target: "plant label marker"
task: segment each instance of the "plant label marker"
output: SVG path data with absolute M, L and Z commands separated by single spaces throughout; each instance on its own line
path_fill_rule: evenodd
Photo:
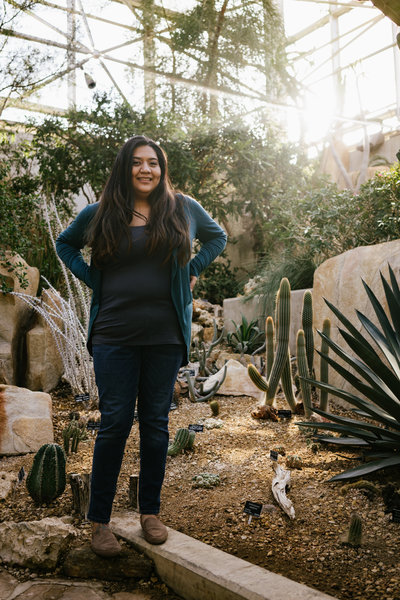
M 200 424 L 191 424 L 188 426 L 188 430 L 191 431 L 200 432 L 204 432 L 204 425 Z
M 392 517 L 391 521 L 395 523 L 400 523 L 400 509 L 393 509 L 392 512 Z
M 261 503 L 257 503 L 249 501 L 246 501 L 245 506 L 243 510 L 244 513 L 249 515 L 248 524 L 250 524 L 253 516 L 259 518 L 261 514 L 263 505 Z
M 90 396 L 89 398 L 89 394 L 78 394 L 74 396 L 76 402 L 83 402 L 85 403 L 89 402 Z
M 22 466 L 18 474 L 18 483 L 20 483 L 24 480 L 25 476 L 25 471 L 23 466 Z
M 292 417 L 292 411 L 288 409 L 279 409 L 278 412 L 278 417 L 281 419 L 291 419 Z
M 278 459 L 278 452 L 273 450 L 271 450 L 270 453 L 270 459 L 274 461 L 277 461 Z
M 94 435 L 96 430 L 97 432 L 100 428 L 100 422 L 88 421 L 87 426 L 86 426 L 88 430 L 91 430 L 92 435 Z

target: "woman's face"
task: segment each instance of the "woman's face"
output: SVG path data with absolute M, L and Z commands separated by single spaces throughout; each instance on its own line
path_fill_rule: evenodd
M 152 191 L 156 188 L 160 181 L 161 175 L 161 169 L 156 152 L 151 146 L 145 145 L 135 148 L 133 155 L 132 178 L 132 182 L 135 198 L 143 199 L 147 198 Z

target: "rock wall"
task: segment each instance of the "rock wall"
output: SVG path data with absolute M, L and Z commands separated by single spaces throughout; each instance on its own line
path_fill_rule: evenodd
M 387 305 L 380 277 L 380 270 L 387 279 L 388 275 L 388 264 L 390 264 L 399 282 L 400 280 L 400 240 L 393 241 L 371 246 L 359 247 L 327 260 L 319 266 L 314 275 L 313 299 L 314 323 L 316 329 L 322 329 L 323 320 L 328 317 L 331 319 L 331 338 L 341 346 L 350 350 L 337 329 L 338 321 L 325 303 L 324 297 L 333 303 L 352 323 L 358 330 L 368 334 L 363 329 L 355 311 L 357 309 L 378 325 L 377 319 L 362 284 L 361 278 L 371 287 L 387 312 Z M 333 385 L 349 391 L 353 389 L 350 385 L 330 367 L 329 372 L 329 380 Z M 319 357 L 315 357 L 316 377 L 319 378 Z M 316 347 L 320 349 L 320 337 L 316 334 Z M 335 402 L 342 403 L 339 399 L 335 398 Z

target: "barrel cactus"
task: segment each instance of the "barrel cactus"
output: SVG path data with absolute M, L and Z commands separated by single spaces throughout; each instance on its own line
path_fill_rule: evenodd
M 66 485 L 66 473 L 65 471 L 66 459 L 64 451 L 58 444 L 45 444 L 40 447 L 34 458 L 31 470 L 29 472 L 26 483 L 29 494 L 37 504 L 48 504 L 63 493 Z
M 176 433 L 174 440 L 168 447 L 168 456 L 175 456 L 184 450 L 191 441 L 190 438 L 190 433 L 188 429 L 184 428 L 179 428 Z

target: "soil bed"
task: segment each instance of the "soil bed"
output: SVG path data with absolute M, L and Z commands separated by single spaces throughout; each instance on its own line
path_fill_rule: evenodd
M 256 403 L 248 397 L 220 397 L 222 428 L 197 433 L 193 450 L 168 459 L 162 498 L 162 518 L 168 526 L 267 569 L 330 594 L 341 599 L 400 600 L 400 570 L 398 562 L 400 524 L 392 523 L 385 509 L 380 490 L 388 483 L 400 488 L 400 473 L 394 470 L 368 477 L 377 485 L 378 493 L 368 498 L 363 491 L 353 489 L 343 495 L 341 483 L 326 483 L 330 477 L 358 463 L 356 455 L 323 447 L 315 453 L 295 423 L 303 419 L 297 416 L 289 421 L 273 422 L 253 419 L 250 414 Z M 291 520 L 279 509 L 263 513 L 259 519 L 253 518 L 250 524 L 243 510 L 246 500 L 276 506 L 271 491 L 273 472 L 269 456 L 270 450 L 278 446 L 284 447 L 286 455 L 299 455 L 302 460 L 302 468 L 291 470 L 292 487 L 288 494 L 296 511 L 296 520 Z M 48 507 L 36 507 L 22 483 L 16 489 L 12 497 L 0 504 L 0 520 L 32 520 L 52 516 L 63 516 L 71 513 L 72 498 L 69 486 L 61 497 Z M 138 426 L 135 422 L 127 445 L 114 506 L 115 511 L 129 509 L 128 493 L 129 476 L 138 472 Z M 193 404 L 187 399 L 182 399 L 177 410 L 170 413 L 170 436 L 172 440 L 177 429 L 211 416 L 208 404 Z M 70 411 L 77 410 L 77 404 L 61 387 L 53 396 L 55 441 L 62 445 L 62 429 L 68 424 Z M 88 440 L 81 442 L 77 454 L 68 456 L 67 473 L 90 472 L 94 438 L 91 434 Z M 359 513 L 363 522 L 363 543 L 359 549 L 341 544 L 341 535 L 347 530 L 352 512 Z M 17 473 L 23 465 L 27 473 L 34 455 L 0 459 L 0 470 Z M 222 484 L 212 489 L 192 489 L 192 477 L 204 472 L 218 474 Z M 89 525 L 76 519 L 82 541 L 89 538 Z M 155 582 L 155 597 L 165 597 L 168 592 Z M 278 409 L 288 407 L 278 399 Z M 285 457 L 280 457 L 280 461 L 285 465 Z

